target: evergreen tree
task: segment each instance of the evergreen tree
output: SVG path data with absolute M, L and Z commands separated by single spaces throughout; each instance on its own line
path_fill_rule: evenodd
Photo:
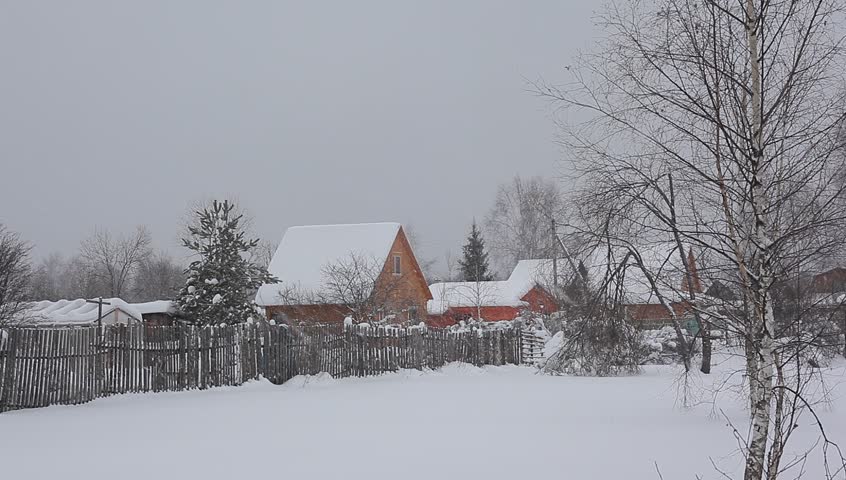
M 197 324 L 234 324 L 246 322 L 256 314 L 251 296 L 260 285 L 267 283 L 274 283 L 278 281 L 267 272 L 266 268 L 254 264 L 248 260 L 248 253 L 258 245 L 259 239 L 247 239 L 242 220 L 242 215 L 235 213 L 235 206 L 228 201 L 220 202 L 215 200 L 212 205 L 196 212 L 195 223 L 188 226 L 188 237 L 183 239 L 183 245 L 194 252 L 197 257 L 186 270 L 187 280 L 178 297 L 179 309 L 190 321 Z
M 459 262 L 464 280 L 467 281 L 490 281 L 492 278 L 489 272 L 488 259 L 488 255 L 485 251 L 484 241 L 478 228 L 474 220 L 471 231 L 467 239 L 467 243 L 463 246 L 463 257 Z

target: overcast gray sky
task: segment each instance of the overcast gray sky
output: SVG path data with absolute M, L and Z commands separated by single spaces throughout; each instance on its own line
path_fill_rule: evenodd
M 276 240 L 290 225 L 398 220 L 412 226 L 422 241 L 422 256 L 440 256 L 448 249 L 458 252 L 472 217 L 483 217 L 492 202 L 496 186 L 516 174 L 554 176 L 559 156 L 549 104 L 528 92 L 527 79 L 563 80 L 563 66 L 591 42 L 593 1 L 291 2 L 141 1 L 54 1 L 0 2 L 0 221 L 35 244 L 38 257 L 55 250 L 70 255 L 95 226 L 126 232 L 138 224 L 150 226 L 158 246 L 178 253 L 179 222 L 191 202 L 214 197 L 236 197 L 254 218 L 257 234 Z

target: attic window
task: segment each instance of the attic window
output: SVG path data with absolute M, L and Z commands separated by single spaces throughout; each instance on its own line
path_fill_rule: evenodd
M 399 255 L 394 255 L 393 258 L 393 274 L 396 275 L 401 275 L 401 256 Z

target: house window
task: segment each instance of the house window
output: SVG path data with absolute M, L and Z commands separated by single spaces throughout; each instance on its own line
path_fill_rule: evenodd
M 399 255 L 394 255 L 393 258 L 393 274 L 396 275 L 401 275 L 401 256 Z
M 413 321 L 418 320 L 418 307 L 416 306 L 412 306 L 408 308 L 408 319 L 409 321 Z

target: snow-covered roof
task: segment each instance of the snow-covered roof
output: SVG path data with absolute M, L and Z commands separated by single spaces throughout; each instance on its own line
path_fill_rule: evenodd
M 444 282 L 434 283 L 429 286 L 433 299 L 428 301 L 427 309 L 429 314 L 439 315 L 454 307 L 497 306 L 522 306 L 524 302 L 510 294 L 510 290 L 507 281 L 488 281 L 484 282 Z
M 523 296 L 531 290 L 535 285 L 547 286 L 553 284 L 553 261 L 549 259 L 520 260 L 513 270 L 507 281 L 516 295 Z M 558 260 L 558 266 L 559 270 L 565 268 L 565 260 Z
M 177 312 L 177 310 L 175 302 L 168 300 L 157 300 L 159 301 L 154 301 L 139 303 L 134 303 L 130 305 L 143 315 L 162 313 L 173 315 Z
M 40 324 L 61 325 L 82 325 L 96 322 L 98 318 L 98 304 L 90 303 L 84 299 L 64 300 L 31 302 L 24 315 L 26 321 Z M 103 305 L 102 314 L 104 318 L 109 316 L 117 310 L 136 321 L 143 321 L 143 315 L 157 313 L 175 314 L 177 310 L 174 302 L 167 300 L 155 301 L 140 303 L 129 303 L 119 298 L 106 298 L 102 299 L 110 305 Z
M 642 247 L 637 249 L 642 259 L 644 265 L 654 278 L 656 286 L 666 300 L 671 301 L 681 300 L 680 291 L 683 283 L 684 271 L 679 254 L 677 249 L 667 245 L 658 246 Z M 614 275 L 619 275 L 619 267 L 628 252 L 628 248 L 597 248 L 588 254 L 583 262 L 588 271 L 589 279 L 595 288 L 600 287 L 606 282 L 607 276 L 616 271 Z M 626 302 L 632 304 L 655 304 L 660 303 L 647 277 L 637 265 L 633 259 L 629 258 L 623 279 L 622 288 Z M 619 277 L 615 276 L 607 288 L 613 288 L 619 283 Z
M 27 320 L 38 323 L 72 325 L 89 324 L 98 321 L 98 304 L 90 303 L 83 299 L 75 300 L 41 301 L 31 303 L 26 313 Z M 130 304 L 119 298 L 102 299 L 110 304 L 102 306 L 102 314 L 104 318 L 117 310 L 138 321 L 142 321 L 142 312 Z
M 518 263 L 507 280 L 501 281 L 473 282 L 445 282 L 435 283 L 429 286 L 433 299 L 428 302 L 427 309 L 430 314 L 438 315 L 442 314 L 452 307 L 501 306 L 521 307 L 528 304 L 522 299 L 536 285 L 545 286 L 552 283 L 552 259 L 537 259 L 535 260 L 523 260 Z
M 381 269 L 385 261 L 401 227 L 399 223 L 375 223 L 305 226 L 290 227 L 285 233 L 269 265 L 268 271 L 281 281 L 277 284 L 262 285 L 256 295 L 256 303 L 261 306 L 280 305 L 285 292 L 294 291 L 312 294 L 322 292 L 325 288 L 326 278 L 324 271 L 327 266 L 340 263 L 347 262 L 354 256 L 367 261 L 371 261 Z

